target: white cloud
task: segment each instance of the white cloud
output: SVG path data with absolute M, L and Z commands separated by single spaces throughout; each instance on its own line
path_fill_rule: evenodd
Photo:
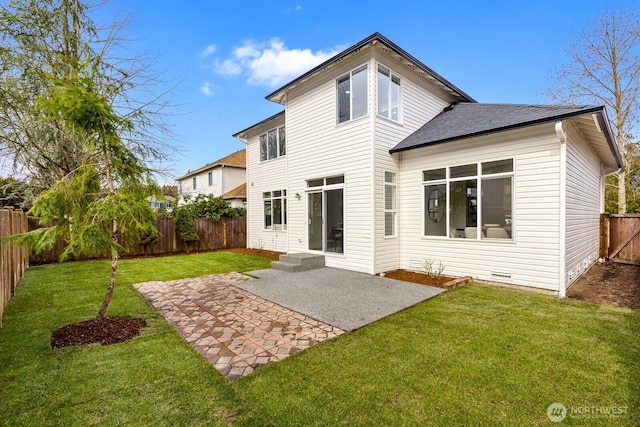
M 222 61 L 222 62 L 217 59 L 213 62 L 213 68 L 214 72 L 220 75 L 225 76 L 229 76 L 238 75 L 242 73 L 242 69 L 241 65 L 237 62 L 233 60 L 229 59 Z
M 302 10 L 302 6 L 301 5 L 297 5 L 291 8 L 286 9 L 286 13 L 298 12 Z
M 202 86 L 199 88 L 200 92 L 201 92 L 207 96 L 212 96 L 213 94 L 213 85 L 209 82 L 204 82 Z
M 217 49 L 215 45 L 213 44 L 209 45 L 200 53 L 200 58 L 205 58 L 211 55 L 216 52 Z
M 277 38 L 273 38 L 266 44 L 259 44 L 249 41 L 233 50 L 230 58 L 221 62 L 218 60 L 214 61 L 213 69 L 217 74 L 225 76 L 243 74 L 247 75 L 247 83 L 253 85 L 262 85 L 274 87 L 294 78 L 309 70 L 328 59 L 340 51 L 343 47 L 336 47 L 327 51 L 313 51 L 309 49 L 289 49 L 285 46 L 284 42 Z

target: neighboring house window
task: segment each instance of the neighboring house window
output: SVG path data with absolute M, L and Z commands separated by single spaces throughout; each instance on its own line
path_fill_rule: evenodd
M 215 184 L 215 175 L 213 171 L 210 171 L 208 174 L 208 185 L 210 186 L 214 186 Z
M 337 122 L 340 123 L 360 117 L 367 114 L 367 66 L 365 65 L 351 72 L 345 76 L 341 77 L 336 81 L 337 93 Z
M 270 230 L 287 230 L 287 209 L 286 190 L 281 190 L 279 191 L 271 191 L 263 193 L 264 219 L 264 228 Z
M 378 65 L 378 101 L 377 111 L 378 115 L 382 116 L 395 121 L 400 121 L 400 85 L 401 81 L 399 77 L 394 74 L 388 69 L 381 65 Z
M 259 139 L 260 143 L 260 161 L 264 161 L 274 159 L 286 155 L 286 149 L 285 126 L 271 130 L 264 134 L 260 135 Z
M 385 219 L 385 236 L 396 236 L 397 211 L 396 198 L 396 172 L 385 172 L 384 175 Z
M 454 238 L 479 239 L 513 239 L 513 226 L 512 217 L 513 201 L 512 194 L 514 174 L 513 159 L 505 159 L 496 161 L 476 163 L 459 166 L 435 169 L 423 171 L 424 205 L 424 235 Z
M 197 177 L 193 177 L 192 180 L 192 187 L 194 190 L 197 189 Z

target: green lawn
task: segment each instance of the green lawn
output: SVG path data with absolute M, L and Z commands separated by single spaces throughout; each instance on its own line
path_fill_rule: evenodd
M 325 342 L 230 384 L 158 316 L 130 285 L 147 280 L 166 280 L 232 271 L 245 271 L 267 267 L 270 260 L 233 253 L 212 253 L 121 261 L 118 283 L 108 314 L 144 317 L 149 323 L 142 336 L 125 343 L 104 347 L 97 345 L 51 350 L 49 346 L 50 333 L 61 326 L 96 315 L 108 280 L 109 262 L 93 261 L 30 267 L 6 310 L 0 335 L 0 423 L 11 425 L 412 425 L 552 425 L 545 414 L 549 403 L 558 402 L 583 413 L 591 408 L 627 407 L 624 420 L 568 417 L 563 424 L 582 425 L 637 425 L 640 421 L 640 311 L 599 306 L 515 290 L 478 285 L 464 286 L 359 330 Z

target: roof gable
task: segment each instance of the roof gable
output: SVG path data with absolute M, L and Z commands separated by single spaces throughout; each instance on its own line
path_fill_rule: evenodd
M 427 66 L 378 32 L 376 32 L 341 52 L 266 96 L 266 99 L 283 104 L 287 91 L 331 67 L 353 54 L 358 52 L 369 45 L 379 47 L 389 54 L 400 58 L 403 64 L 425 78 L 431 81 L 442 89 L 452 94 L 461 101 L 475 102 L 475 100 L 443 77 Z
M 246 149 L 242 149 L 237 151 L 215 161 L 207 164 L 193 171 L 189 171 L 184 175 L 175 179 L 178 181 L 214 168 L 217 167 L 227 166 L 228 167 L 246 168 Z

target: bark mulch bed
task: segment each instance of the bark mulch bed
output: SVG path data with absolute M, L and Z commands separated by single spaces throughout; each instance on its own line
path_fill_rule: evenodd
M 635 309 L 640 309 L 640 265 L 625 264 L 613 262 L 595 263 L 576 283 L 571 286 L 567 292 L 567 297 L 591 302 L 599 304 L 604 304 Z
M 140 330 L 146 326 L 146 321 L 143 319 L 126 316 L 120 317 L 106 317 L 102 319 L 96 318 L 68 325 L 54 331 L 51 338 L 51 345 L 52 349 L 70 346 L 98 343 L 102 345 L 108 345 L 126 341 L 139 335 Z
M 284 253 L 267 250 L 261 249 L 237 248 L 233 248 L 231 249 L 224 249 L 224 251 L 234 252 L 249 255 L 253 255 L 265 257 L 274 260 L 279 260 L 279 256 Z
M 446 276 L 430 277 L 426 274 L 423 273 L 405 270 L 396 270 L 384 273 L 384 277 L 399 280 L 420 284 L 447 289 L 449 288 L 443 285 L 456 279 L 454 278 Z

